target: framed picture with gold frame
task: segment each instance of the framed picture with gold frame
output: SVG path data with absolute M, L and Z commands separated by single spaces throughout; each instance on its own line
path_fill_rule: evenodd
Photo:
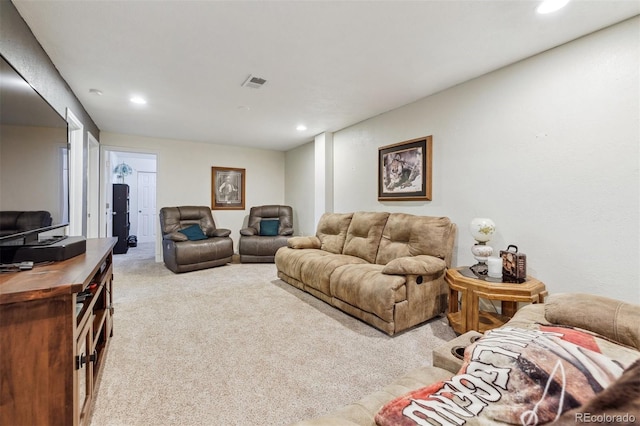
M 211 210 L 245 210 L 245 169 L 238 168 L 218 167 L 211 167 Z
M 385 146 L 379 148 L 378 163 L 378 201 L 395 201 L 432 200 L 432 135 Z

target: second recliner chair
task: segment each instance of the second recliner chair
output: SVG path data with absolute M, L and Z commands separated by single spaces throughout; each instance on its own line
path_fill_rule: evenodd
M 291 206 L 277 205 L 264 205 L 251 208 L 248 220 L 247 227 L 240 230 L 239 250 L 240 260 L 241 263 L 273 263 L 276 251 L 280 248 L 287 245 L 287 241 L 293 234 L 293 214 Z

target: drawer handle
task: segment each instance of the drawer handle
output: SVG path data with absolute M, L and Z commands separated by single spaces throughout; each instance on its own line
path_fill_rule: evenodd
M 86 356 L 84 353 L 77 356 L 76 357 L 76 369 L 79 370 L 83 368 L 87 361 Z

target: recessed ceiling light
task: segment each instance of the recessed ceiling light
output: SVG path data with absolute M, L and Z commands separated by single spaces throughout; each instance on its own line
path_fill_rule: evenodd
M 566 6 L 570 0 L 544 0 L 538 7 L 536 10 L 538 14 L 546 14 L 554 12 Z
M 93 88 L 89 90 L 89 93 L 95 95 L 100 96 L 104 93 L 102 91 L 98 89 Z
M 305 125 L 301 124 L 296 127 L 296 130 L 300 131 L 304 131 L 308 129 L 307 128 Z
M 147 102 L 145 99 L 139 96 L 134 96 L 130 98 L 130 102 L 142 105 L 142 104 L 146 104 Z

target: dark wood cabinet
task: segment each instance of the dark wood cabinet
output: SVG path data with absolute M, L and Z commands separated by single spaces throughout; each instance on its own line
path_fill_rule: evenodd
M 130 227 L 129 198 L 129 185 L 125 184 L 113 184 L 113 199 L 112 208 L 113 218 L 112 222 L 113 236 L 118 238 L 114 251 L 115 254 L 125 254 L 128 250 L 128 240 Z
M 112 332 L 113 296 L 113 250 L 116 238 L 87 239 L 86 253 L 61 261 L 38 265 L 31 270 L 0 275 L 0 368 L 1 376 L 0 425 L 88 425 L 90 417 L 90 411 Z

